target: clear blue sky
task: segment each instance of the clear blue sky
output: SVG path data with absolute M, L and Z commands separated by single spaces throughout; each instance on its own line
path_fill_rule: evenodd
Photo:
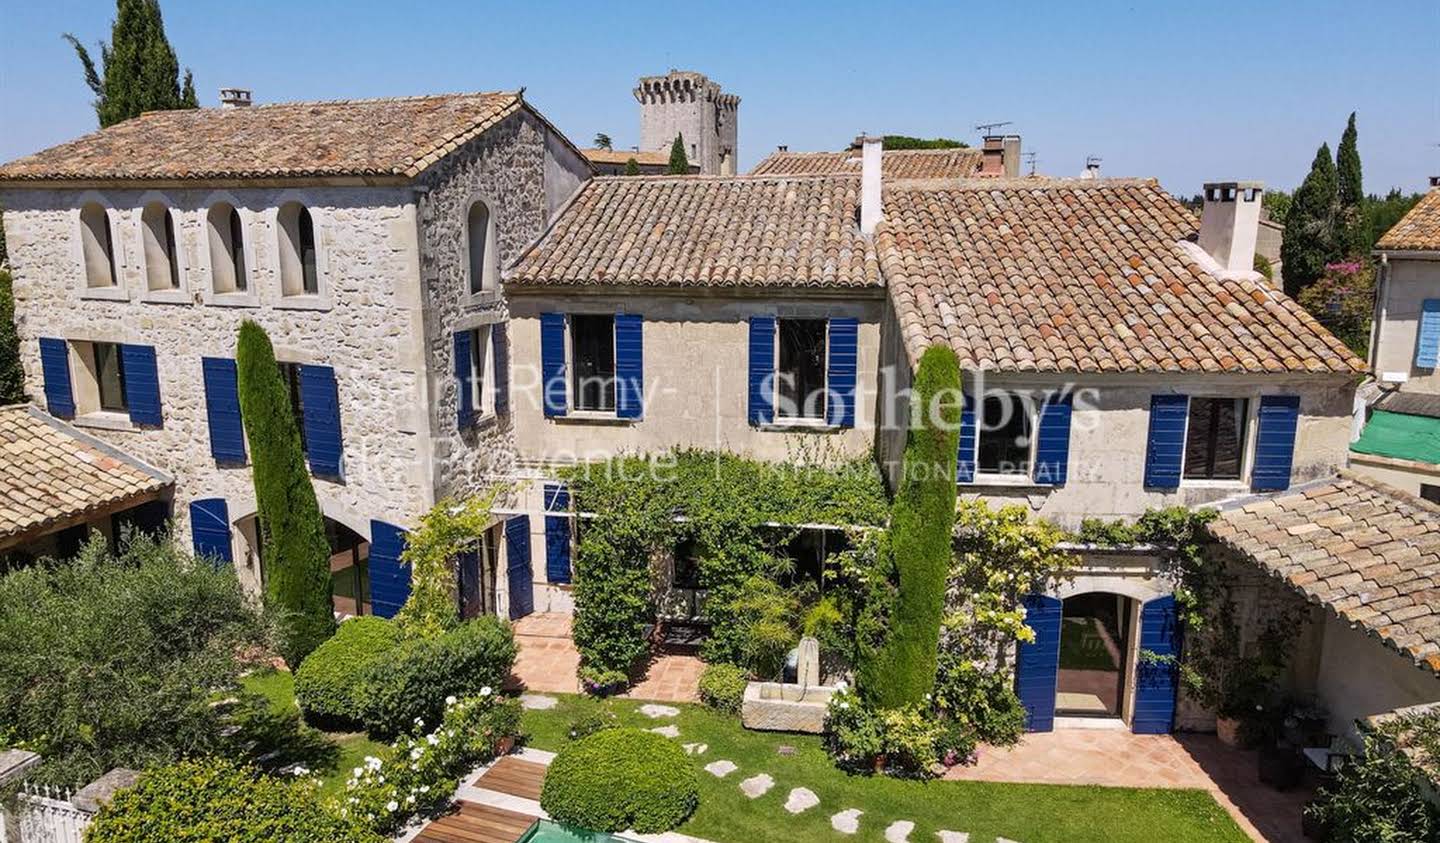
M 183 65 L 192 67 L 203 105 L 214 105 L 221 85 L 252 87 L 258 101 L 364 97 L 527 87 L 527 98 L 582 147 L 600 130 L 625 147 L 638 141 L 638 107 L 629 93 L 637 77 L 676 67 L 700 70 L 740 96 L 740 163 L 746 170 L 780 143 L 796 150 L 839 148 L 860 131 L 951 136 L 975 142 L 977 123 L 1010 120 L 1049 175 L 1076 175 L 1088 154 L 1101 155 L 1106 175 L 1156 176 L 1175 193 L 1194 193 L 1206 178 L 1256 178 L 1286 189 L 1299 184 L 1320 141 L 1335 145 L 1349 111 L 1357 109 L 1367 191 L 1420 190 L 1440 166 L 1440 0 L 1388 0 L 1384 2 L 993 2 L 665 3 L 629 4 L 415 0 L 383 3 L 288 0 L 163 0 L 168 33 Z M 0 0 L 0 160 L 8 160 L 89 131 L 96 125 L 78 63 L 60 34 L 70 30 L 88 44 L 108 35 L 114 0 Z

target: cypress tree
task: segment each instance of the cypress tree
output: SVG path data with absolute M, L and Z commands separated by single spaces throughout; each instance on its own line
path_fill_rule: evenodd
M 0 405 L 20 403 L 26 401 L 24 375 L 20 360 L 18 333 L 15 326 L 12 277 L 7 269 L 0 268 Z
M 253 483 L 262 532 L 262 554 L 266 575 L 266 603 L 276 614 L 280 630 L 279 651 L 292 669 L 334 632 L 329 565 L 330 551 L 323 520 L 301 448 L 300 433 L 293 415 L 288 388 L 282 379 L 268 335 L 260 325 L 246 319 L 240 328 L 236 353 L 239 396 L 244 427 L 251 449 Z
M 1351 112 L 1336 154 L 1338 215 L 1337 222 L 1337 238 L 1344 257 L 1362 256 L 1371 246 L 1363 208 L 1364 197 L 1361 161 L 1357 141 L 1356 114 Z
M 860 666 L 857 685 L 867 702 L 883 709 L 919 704 L 934 688 L 945 587 L 951 561 L 956 497 L 955 475 L 961 402 L 961 379 L 956 355 L 949 347 L 936 345 L 924 352 L 915 371 L 914 406 L 921 417 L 910 424 L 903 460 L 903 472 L 891 510 L 890 545 L 899 592 L 892 613 L 889 636 L 879 653 Z
M 634 157 L 630 157 L 625 164 L 624 175 L 629 176 L 638 176 L 640 172 L 639 166 L 637 161 Z
M 671 147 L 667 173 L 674 175 L 684 175 L 689 173 L 689 164 L 683 140 L 683 135 L 678 134 Z
M 1310 172 L 1295 193 L 1287 216 L 1286 229 L 1281 251 L 1285 293 L 1293 297 L 1323 275 L 1325 265 L 1338 256 L 1335 232 L 1337 193 L 1337 176 L 1335 164 L 1327 144 L 1322 144 L 1315 157 Z
M 71 33 L 63 36 L 74 48 L 82 65 L 87 85 L 96 96 L 94 105 L 101 128 L 138 116 L 145 111 L 198 107 L 189 70 L 186 71 L 186 89 L 182 95 L 177 58 L 166 37 L 158 0 L 117 0 L 117 15 L 113 22 L 110 44 L 100 43 L 101 67 L 97 67 L 87 49 Z

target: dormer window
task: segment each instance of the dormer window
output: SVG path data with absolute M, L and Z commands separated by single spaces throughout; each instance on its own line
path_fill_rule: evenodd
M 494 222 L 493 216 L 485 203 L 476 201 L 471 207 L 467 215 L 468 265 L 469 277 L 468 288 L 471 295 L 495 289 L 497 273 Z
M 279 235 L 282 296 L 318 295 L 319 287 L 316 252 L 316 242 L 313 218 L 309 210 L 299 202 L 290 202 L 280 208 L 277 218 Z
M 148 289 L 152 291 L 180 288 L 175 231 L 172 213 L 162 204 L 157 202 L 146 205 L 141 216 L 141 231 Z
M 227 203 L 220 203 L 211 208 L 207 216 L 207 224 L 213 288 L 215 293 L 229 293 L 244 292 L 248 290 L 248 277 L 246 267 L 244 227 L 238 210 Z
M 106 208 L 93 202 L 84 206 L 80 212 L 82 251 L 88 288 L 118 287 L 118 275 L 116 269 L 111 229 Z

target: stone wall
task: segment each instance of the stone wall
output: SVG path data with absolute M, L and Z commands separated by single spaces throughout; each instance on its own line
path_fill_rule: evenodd
M 1440 369 L 1421 369 L 1414 366 L 1416 354 L 1419 319 L 1423 301 L 1440 295 L 1440 259 L 1414 259 L 1391 253 L 1385 274 L 1378 328 L 1379 335 L 1375 358 L 1372 363 L 1375 374 L 1383 377 L 1385 373 L 1396 373 L 1408 378 L 1404 386 L 1405 391 L 1440 395 Z

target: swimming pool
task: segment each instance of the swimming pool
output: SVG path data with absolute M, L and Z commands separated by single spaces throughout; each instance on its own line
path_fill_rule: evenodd
M 565 827 L 548 820 L 538 820 L 519 841 L 519 843 L 626 843 L 626 839 L 605 833 L 589 832 L 576 830 Z

